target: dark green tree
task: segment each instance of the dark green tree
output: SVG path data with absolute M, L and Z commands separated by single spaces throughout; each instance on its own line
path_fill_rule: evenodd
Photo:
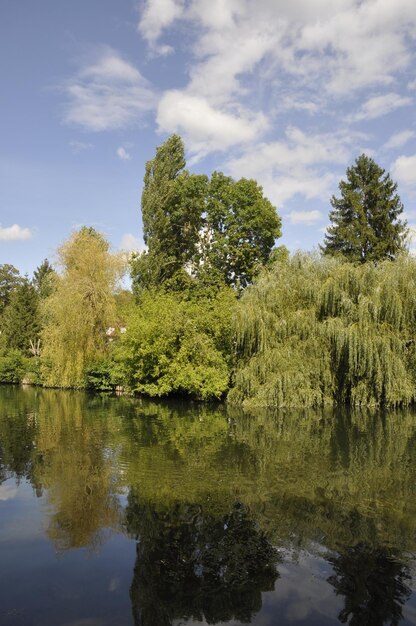
M 37 267 L 33 274 L 32 283 L 37 293 L 41 299 L 48 297 L 53 292 L 52 277 L 56 274 L 52 266 L 49 262 L 48 259 L 44 259 L 40 266 Z
M 140 495 L 131 489 L 128 498 L 125 523 L 129 534 L 138 539 L 136 563 L 130 592 L 135 626 L 167 626 L 193 618 L 197 621 L 212 624 L 234 620 L 248 624 L 262 607 L 262 591 L 273 591 L 278 575 L 277 567 L 278 554 L 265 535 L 251 517 L 248 508 L 237 501 L 228 513 L 215 516 L 205 512 L 201 503 L 181 503 L 171 507 L 156 507 L 151 503 L 141 500 Z
M 28 354 L 33 354 L 33 348 L 37 343 L 40 331 L 39 302 L 38 296 L 34 287 L 26 277 L 25 277 L 12 293 L 9 303 L 4 312 L 2 322 L 2 335 L 7 349 L 18 349 Z
M 13 265 L 9 264 L 0 265 L 0 317 L 9 303 L 12 293 L 21 282 L 21 278 L 19 272 Z
M 185 170 L 184 144 L 178 135 L 173 135 L 157 150 L 155 158 L 147 163 L 142 196 L 142 215 L 144 239 L 149 250 L 132 260 L 132 272 L 133 284 L 136 289 L 163 286 L 169 289 L 184 290 L 192 284 L 245 286 L 250 283 L 260 266 L 267 263 L 276 238 L 280 236 L 281 221 L 272 205 L 263 195 L 261 187 L 253 180 L 242 179 L 238 181 L 215 172 L 210 180 L 204 175 L 191 174 Z
M 209 272 L 213 270 L 221 275 L 223 282 L 231 286 L 244 288 L 250 283 L 261 267 L 267 264 L 276 238 L 281 237 L 281 221 L 270 201 L 264 197 L 262 189 L 255 180 L 241 179 L 237 181 L 219 172 L 214 172 L 210 181 L 205 224 L 205 240 L 202 245 L 203 257 L 202 268 L 207 267 Z
M 189 279 L 189 275 L 186 271 L 195 255 L 197 248 L 206 193 L 207 176 L 192 175 L 184 169 L 185 165 L 184 146 L 181 138 L 177 135 L 172 135 L 164 144 L 157 149 L 155 158 L 147 162 L 142 197 L 142 215 L 144 240 L 148 248 L 147 252 L 137 257 L 132 264 L 133 269 L 132 274 L 134 287 L 152 287 L 167 283 L 172 288 L 181 288 Z
M 382 626 L 386 624 L 397 626 L 403 619 L 402 608 L 412 593 L 408 585 L 411 580 L 409 571 L 394 552 L 384 547 L 373 547 L 360 543 L 350 547 L 343 553 L 329 559 L 335 573 L 327 579 L 334 587 L 336 594 L 344 596 L 345 600 L 344 607 L 339 615 L 339 622 L 353 626 Z
M 389 174 L 376 164 L 374 160 L 363 153 L 356 159 L 355 164 L 347 169 L 347 181 L 342 180 L 339 185 L 341 194 L 339 198 L 333 196 L 330 201 L 333 208 L 329 215 L 331 223 L 328 229 L 322 249 L 324 254 L 332 256 L 343 256 L 354 262 L 378 261 L 386 259 L 393 259 L 404 249 L 407 232 L 406 222 L 399 219 L 404 207 L 397 192 L 397 183 L 393 182 Z

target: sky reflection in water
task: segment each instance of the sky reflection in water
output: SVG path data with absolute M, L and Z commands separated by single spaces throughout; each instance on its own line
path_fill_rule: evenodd
M 246 416 L 189 403 L 155 403 L 122 398 L 108 399 L 77 393 L 3 387 L 0 391 L 0 625 L 10 626 L 105 626 L 110 625 L 163 626 L 186 624 L 251 623 L 260 626 L 293 624 L 371 626 L 416 624 L 415 574 L 416 534 L 416 415 L 411 412 L 388 414 L 298 414 Z

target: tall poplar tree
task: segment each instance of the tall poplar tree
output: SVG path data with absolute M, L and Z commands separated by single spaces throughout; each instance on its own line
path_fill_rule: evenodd
M 207 177 L 191 174 L 184 169 L 186 164 L 183 140 L 176 133 L 157 149 L 155 158 L 147 161 L 141 202 L 142 208 L 143 236 L 148 250 L 132 263 L 133 286 L 149 288 L 167 284 L 171 287 L 178 288 L 189 278 L 185 268 L 191 263 L 197 248 L 206 192 Z
M 342 180 L 339 185 L 341 195 L 337 199 L 334 195 L 331 199 L 332 210 L 329 215 L 331 224 L 328 228 L 322 249 L 325 255 L 342 256 L 354 262 L 379 261 L 385 259 L 393 259 L 404 249 L 407 232 L 406 222 L 399 219 L 404 207 L 397 192 L 397 183 L 393 182 L 389 174 L 376 164 L 374 160 L 363 153 L 356 159 L 355 164 L 347 169 L 347 180 Z

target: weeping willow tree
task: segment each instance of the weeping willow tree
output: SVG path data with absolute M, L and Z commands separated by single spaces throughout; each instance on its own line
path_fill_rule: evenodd
M 88 364 L 104 355 L 107 347 L 106 330 L 115 323 L 116 311 L 114 294 L 119 280 L 123 274 L 124 263 L 121 257 L 110 253 L 108 243 L 103 236 L 92 228 L 83 227 L 72 235 L 58 250 L 58 258 L 62 273 L 56 277 L 53 293 L 44 301 L 44 315 L 45 325 L 42 334 L 42 372 L 44 385 L 59 387 L 83 387 L 85 369 Z
M 299 253 L 286 262 L 277 263 L 246 291 L 239 304 L 235 319 L 236 340 L 239 359 L 234 387 L 229 394 L 229 402 L 248 408 L 258 406 L 277 407 L 326 405 L 334 402 L 365 406 L 398 406 L 414 403 L 416 396 L 416 353 L 415 349 L 416 293 L 416 261 L 406 255 L 393 262 L 387 261 L 376 265 L 368 263 L 358 266 L 337 260 Z

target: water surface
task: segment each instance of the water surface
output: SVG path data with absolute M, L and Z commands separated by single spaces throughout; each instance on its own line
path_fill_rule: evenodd
M 160 403 L 27 388 L 0 387 L 0 624 L 7 626 L 165 626 L 185 624 L 328 625 L 343 623 L 357 626 L 416 625 L 416 413 L 296 413 L 248 416 L 190 403 Z

